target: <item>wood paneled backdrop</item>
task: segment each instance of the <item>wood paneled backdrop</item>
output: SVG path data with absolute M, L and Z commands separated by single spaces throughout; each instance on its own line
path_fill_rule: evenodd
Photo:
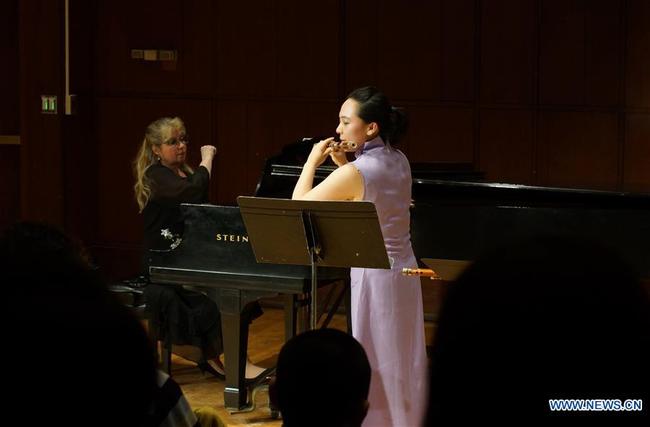
M 18 83 L 19 79 L 18 52 L 18 0 L 0 2 L 0 136 L 15 136 L 20 134 L 19 94 Z M 19 217 L 20 212 L 19 205 L 20 201 L 19 192 L 19 153 L 20 147 L 16 145 L 4 144 L 0 140 L 0 232 Z
M 265 158 L 301 136 L 334 135 L 339 104 L 353 87 L 376 84 L 409 113 L 412 126 L 402 148 L 413 161 L 471 162 L 491 180 L 514 183 L 642 192 L 650 191 L 650 2 L 645 0 L 324 0 L 313 2 L 294 0 L 236 2 L 219 0 L 71 0 L 71 90 L 79 97 L 76 116 L 45 116 L 38 113 L 38 97 L 42 92 L 63 95 L 63 0 L 24 0 L 14 7 L 19 28 L 0 47 L 11 52 L 20 46 L 20 116 L 3 95 L 17 85 L 1 82 L 3 125 L 20 120 L 21 172 L 19 187 L 23 218 L 44 219 L 59 223 L 86 241 L 100 265 L 116 278 L 137 273 L 142 224 L 132 194 L 131 164 L 147 124 L 161 115 L 177 115 L 185 119 L 191 139 L 191 160 L 196 163 L 200 144 L 215 144 L 219 151 L 210 193 L 213 203 L 234 204 L 236 195 L 252 193 Z M 130 59 L 130 49 L 177 49 L 179 60 L 173 63 L 144 62 Z M 10 83 L 19 73 L 11 65 L 8 74 Z

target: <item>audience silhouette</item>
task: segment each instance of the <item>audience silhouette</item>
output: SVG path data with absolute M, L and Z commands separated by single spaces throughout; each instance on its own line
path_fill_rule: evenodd
M 156 368 L 153 349 L 140 322 L 110 294 L 103 282 L 89 265 L 80 245 L 52 226 L 35 223 L 19 223 L 8 229 L 0 240 L 0 269 L 3 273 L 6 320 L 3 324 L 6 354 L 16 358 L 12 361 L 6 361 L 4 377 L 11 409 L 26 425 L 98 426 L 148 426 L 156 389 Z
M 284 427 L 306 426 L 321 427 L 351 427 L 360 426 L 367 413 L 371 371 L 367 356 L 361 345 L 351 336 L 341 331 L 333 329 L 319 329 L 306 332 L 294 337 L 285 344 L 279 353 L 275 380 L 271 383 L 269 392 L 272 401 L 281 412 Z
M 639 399 L 647 406 L 650 381 L 650 304 L 647 293 L 634 273 L 618 254 L 599 244 L 573 237 L 547 236 L 523 240 L 502 246 L 479 257 L 450 288 L 442 307 L 432 353 L 428 415 L 426 425 L 462 425 L 464 420 L 475 419 L 498 421 L 517 419 L 521 426 L 536 421 L 592 422 L 595 417 L 606 417 L 617 423 L 649 415 L 646 406 L 641 412 L 613 411 L 550 411 L 549 399 Z

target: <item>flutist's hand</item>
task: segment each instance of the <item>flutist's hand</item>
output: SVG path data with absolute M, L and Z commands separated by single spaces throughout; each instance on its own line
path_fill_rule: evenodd
M 329 155 L 333 153 L 333 148 L 327 146 L 335 139 L 331 137 L 314 144 L 314 145 L 306 163 L 308 165 L 315 168 L 319 166 L 326 160 Z
M 341 149 L 337 149 L 336 146 L 335 146 L 330 154 L 330 157 L 333 161 L 338 167 L 342 166 L 348 163 L 348 160 L 345 151 Z

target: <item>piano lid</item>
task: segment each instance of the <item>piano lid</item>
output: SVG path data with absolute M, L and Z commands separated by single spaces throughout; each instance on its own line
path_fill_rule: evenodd
M 413 184 L 413 197 L 416 201 L 436 204 L 440 202 L 447 203 L 452 200 L 471 200 L 473 204 L 483 201 L 489 204 L 500 202 L 506 204 L 510 202 L 514 203 L 539 206 L 544 205 L 583 207 L 599 207 L 604 208 L 608 206 L 619 208 L 626 207 L 631 208 L 650 209 L 650 194 L 574 188 L 536 186 L 491 182 L 474 182 L 455 180 L 449 180 L 429 179 L 414 177 Z
M 650 277 L 650 194 L 631 193 L 476 182 L 459 182 L 439 180 L 416 180 L 413 187 L 414 206 L 411 215 L 411 237 L 416 257 L 464 260 L 473 260 L 484 251 L 506 241 L 541 235 L 570 235 L 596 241 L 617 251 L 645 278 Z
M 294 187 L 311 150 L 311 145 L 305 143 L 301 140 L 283 147 L 280 154 L 267 160 L 255 190 L 255 196 L 261 197 L 290 198 Z M 414 182 L 419 179 L 428 180 L 434 179 L 441 180 L 472 181 L 480 181 L 484 179 L 484 172 L 474 171 L 472 163 L 446 162 L 433 162 L 431 163 L 411 163 L 411 169 Z M 329 161 L 317 168 L 314 180 L 315 185 L 327 177 L 337 167 Z

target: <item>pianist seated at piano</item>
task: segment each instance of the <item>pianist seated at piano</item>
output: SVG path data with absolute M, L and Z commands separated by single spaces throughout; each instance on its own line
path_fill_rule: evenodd
M 145 131 L 145 136 L 134 163 L 135 184 L 134 188 L 136 200 L 144 221 L 144 244 L 143 263 L 144 275 L 148 277 L 148 251 L 169 249 L 177 237 L 182 236 L 184 224 L 180 209 L 180 203 L 207 203 L 212 164 L 217 151 L 211 144 L 200 147 L 201 159 L 200 165 L 194 170 L 185 162 L 189 140 L 184 123 L 179 117 L 169 118 L 165 117 L 152 122 Z M 200 369 L 222 379 L 225 375 L 224 367 L 219 357 L 223 351 L 219 310 L 215 303 L 202 293 L 188 290 L 180 286 L 150 284 L 145 289 L 148 317 L 158 327 L 161 339 L 170 340 L 174 344 L 173 351 L 185 358 L 196 362 Z M 246 378 L 255 378 L 265 370 L 250 363 L 246 369 Z M 262 315 L 259 305 L 253 304 L 249 320 Z
M 293 193 L 293 199 L 314 200 L 347 200 L 370 201 L 375 204 L 388 255 L 392 262 L 392 270 L 351 268 L 351 293 L 352 333 L 366 351 L 372 370 L 368 415 L 364 422 L 365 426 L 420 426 L 425 404 L 427 362 L 426 358 L 422 298 L 419 278 L 402 276 L 400 268 L 416 266 L 416 262 L 410 240 L 410 206 L 412 181 L 410 165 L 404 154 L 395 147 L 406 128 L 406 115 L 400 110 L 392 107 L 386 95 L 373 87 L 363 87 L 352 92 L 341 106 L 336 131 L 342 143 L 356 143 L 355 160 L 349 162 L 344 152 L 329 138 L 315 144 L 304 166 Z M 328 177 L 314 188 L 313 183 L 316 170 L 329 156 L 338 167 Z

